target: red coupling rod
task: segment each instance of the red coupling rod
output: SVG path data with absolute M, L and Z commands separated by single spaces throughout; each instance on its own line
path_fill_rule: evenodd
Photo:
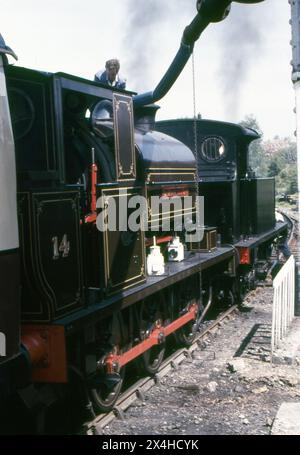
M 187 311 L 184 315 L 175 320 L 165 327 L 158 325 L 151 333 L 146 339 L 124 353 L 119 355 L 111 353 L 105 358 L 104 363 L 105 368 L 107 373 L 110 374 L 117 372 L 124 366 L 148 350 L 155 345 L 161 344 L 165 339 L 169 335 L 177 330 L 189 322 L 197 318 L 198 309 L 198 305 L 194 303 Z

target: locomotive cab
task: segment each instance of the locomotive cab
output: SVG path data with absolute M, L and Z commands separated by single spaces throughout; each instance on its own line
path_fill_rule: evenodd
M 95 183 L 97 199 L 101 196 L 118 198 L 116 187 L 123 186 L 131 188 L 128 193 L 140 193 L 136 180 L 136 165 L 131 94 L 123 91 L 113 91 L 102 85 L 62 73 L 50 74 L 11 66 L 7 68 L 8 93 L 12 114 L 12 121 L 16 144 L 20 230 L 22 250 L 23 275 L 22 308 L 23 318 L 29 321 L 51 321 L 82 307 L 88 302 L 89 297 L 85 298 L 84 290 L 93 287 L 102 291 L 118 284 L 117 289 L 132 276 L 138 277 L 131 284 L 144 278 L 143 240 L 142 235 L 135 235 L 130 246 L 121 242 L 116 233 L 106 236 L 99 233 L 96 228 L 96 206 L 92 207 L 90 171 L 94 154 L 98 169 Z M 114 258 L 116 254 L 125 259 L 121 270 L 115 267 Z M 128 262 L 133 256 L 138 258 L 130 269 Z M 113 257 L 108 257 L 108 251 L 113 253 Z

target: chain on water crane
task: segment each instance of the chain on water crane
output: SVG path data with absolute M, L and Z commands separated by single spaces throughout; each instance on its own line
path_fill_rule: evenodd
M 195 65 L 195 57 L 193 49 L 192 58 L 192 69 L 193 91 L 193 121 L 194 143 L 194 152 L 196 163 L 195 187 L 195 196 L 197 196 L 199 191 L 199 175 L 198 162 L 199 164 L 198 155 L 198 138 L 197 121 L 197 117 L 196 94 L 196 88 Z M 200 264 L 199 281 L 199 291 L 200 309 L 203 306 L 202 301 L 203 294 L 202 279 L 201 266 Z
M 199 182 L 198 175 L 198 148 L 197 127 L 197 119 L 196 98 L 196 93 L 195 72 L 195 59 L 194 52 L 193 50 L 192 57 L 192 69 L 193 89 L 193 115 L 194 123 L 193 127 L 194 137 L 194 153 L 196 161 L 196 183 L 197 189 L 196 193 L 198 193 L 198 180 Z

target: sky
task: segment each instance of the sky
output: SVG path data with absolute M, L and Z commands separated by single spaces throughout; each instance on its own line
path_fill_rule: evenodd
M 191 22 L 196 13 L 196 0 L 0 0 L 0 31 L 6 42 L 18 56 L 18 66 L 53 72 L 61 71 L 93 80 L 95 73 L 104 67 L 107 59 L 117 57 L 121 62 L 121 74 L 127 78 L 127 88 L 140 93 L 154 89 L 171 62 L 178 49 L 184 28 Z M 210 25 L 197 42 L 194 52 L 196 89 L 195 93 L 196 111 L 205 118 L 236 122 L 244 119 L 246 115 L 254 114 L 264 134 L 264 139 L 270 139 L 277 135 L 281 137 L 294 137 L 295 123 L 293 86 L 291 82 L 290 7 L 287 0 L 265 0 L 262 4 L 250 5 L 233 4 L 230 15 L 221 23 Z M 191 59 L 179 78 L 166 96 L 158 103 L 161 107 L 156 119 L 163 119 L 193 116 L 193 69 Z

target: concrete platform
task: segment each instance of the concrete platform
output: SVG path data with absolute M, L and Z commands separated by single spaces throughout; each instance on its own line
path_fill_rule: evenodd
M 300 365 L 300 317 L 295 317 L 291 324 L 291 325 L 285 338 L 280 344 L 279 348 L 274 351 L 272 358 L 272 363 L 277 364 Z
M 293 402 L 288 403 L 283 403 L 280 407 L 276 417 L 273 424 L 271 431 L 271 435 L 300 435 L 300 402 L 297 403 Z

